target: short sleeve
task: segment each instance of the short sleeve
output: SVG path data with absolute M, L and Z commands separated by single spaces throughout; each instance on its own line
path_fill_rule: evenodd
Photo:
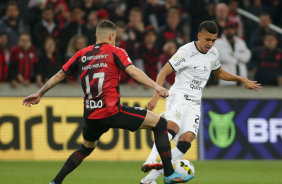
M 183 68 L 187 66 L 188 64 L 187 58 L 185 56 L 186 54 L 184 49 L 179 49 L 171 58 L 169 61 L 169 63 L 175 72 L 176 72 Z
M 218 54 L 216 59 L 213 63 L 212 61 L 211 70 L 216 70 L 220 68 L 221 66 L 219 59 L 219 54 Z
M 69 61 L 62 66 L 62 70 L 68 75 L 72 75 L 76 73 L 78 70 L 78 63 L 81 58 L 81 51 L 79 51 L 70 59 L 69 60 Z
M 132 62 L 128 56 L 128 55 L 125 50 L 119 48 L 113 53 L 114 55 L 114 60 L 116 64 L 121 70 L 125 70 L 127 66 L 132 65 Z

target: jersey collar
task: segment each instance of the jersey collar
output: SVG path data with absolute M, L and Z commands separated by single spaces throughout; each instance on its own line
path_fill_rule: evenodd
M 196 44 L 196 41 L 194 41 L 194 44 L 197 50 L 202 54 L 207 54 L 208 52 L 205 53 L 199 50 Z

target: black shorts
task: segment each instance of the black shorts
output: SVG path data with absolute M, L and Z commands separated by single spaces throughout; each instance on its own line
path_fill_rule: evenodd
M 83 132 L 83 136 L 84 140 L 89 141 L 95 141 L 99 139 L 103 133 L 107 132 L 110 128 L 119 128 L 128 130 L 132 131 L 136 131 L 141 125 L 146 117 L 147 111 L 148 110 L 136 107 L 121 106 L 120 111 L 116 114 L 112 116 L 102 119 L 84 119 Z

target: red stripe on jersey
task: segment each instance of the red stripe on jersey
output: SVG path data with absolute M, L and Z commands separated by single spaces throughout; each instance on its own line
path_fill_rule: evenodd
M 27 53 L 25 53 L 24 58 L 24 62 L 25 68 L 23 72 L 24 72 L 24 78 L 26 79 L 30 78 L 28 77 L 29 71 L 29 57 Z
M 82 78 L 85 74 L 87 71 L 88 70 L 85 70 L 81 73 L 80 78 L 81 80 Z M 91 65 L 98 59 L 94 59 L 90 62 L 89 63 L 87 66 Z M 104 53 L 108 51 L 102 51 L 102 52 L 97 55 L 97 56 L 100 55 L 104 54 Z
M 121 108 L 120 110 L 121 112 L 127 114 L 131 115 L 142 118 L 142 119 L 146 119 L 144 118 L 146 117 L 138 114 L 130 113 L 131 112 L 123 111 Z

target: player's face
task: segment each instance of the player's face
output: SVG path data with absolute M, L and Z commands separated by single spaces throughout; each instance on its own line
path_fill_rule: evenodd
M 11 6 L 8 6 L 6 13 L 7 17 L 11 20 L 13 20 L 17 19 L 19 14 L 19 10 L 18 10 L 17 6 L 9 5 Z
M 54 53 L 56 48 L 56 44 L 54 39 L 47 39 L 44 46 L 45 50 L 45 52 L 50 53 L 54 54 L 52 53 Z
M 31 46 L 31 39 L 29 35 L 25 34 L 21 35 L 21 36 L 19 40 L 19 46 L 25 50 L 28 50 Z
M 271 35 L 269 35 L 265 37 L 264 42 L 265 47 L 271 50 L 274 50 L 276 47 L 278 43 L 277 39 L 273 36 Z
M 217 38 L 217 34 L 218 33 L 214 34 L 207 32 L 209 31 L 203 30 L 202 31 L 198 33 L 199 44 L 200 48 L 199 48 L 201 51 L 206 53 L 207 52 L 211 49 L 215 42 Z
M 76 43 L 76 45 L 77 51 L 82 49 L 86 47 L 87 46 L 86 41 L 84 38 L 77 38 Z

